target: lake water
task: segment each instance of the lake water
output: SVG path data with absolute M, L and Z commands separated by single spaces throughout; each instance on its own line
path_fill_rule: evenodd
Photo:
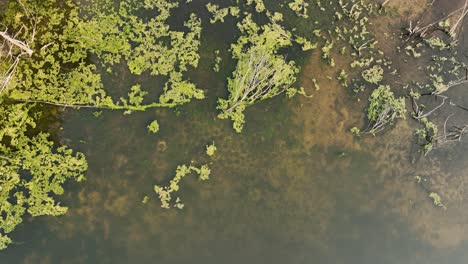
M 355 138 L 348 130 L 354 126 L 364 126 L 363 116 L 366 100 L 359 100 L 343 89 L 336 79 L 328 80 L 331 69 L 322 63 L 318 52 L 309 53 L 304 60 L 301 83 L 307 91 L 314 91 L 311 75 L 322 85 L 312 98 L 296 97 L 290 100 L 280 97 L 249 108 L 243 134 L 236 134 L 228 121 L 217 119 L 216 98 L 225 96 L 225 79 L 232 69 L 228 64 L 218 75 L 211 71 L 214 50 L 228 45 L 219 41 L 225 27 L 234 25 L 229 21 L 216 31 L 205 32 L 201 65 L 190 77 L 207 92 L 207 100 L 188 104 L 173 110 L 160 110 L 124 115 L 119 112 L 104 111 L 98 118 L 90 110 L 66 110 L 61 117 L 62 130 L 56 133 L 60 141 L 85 154 L 89 162 L 87 180 L 80 184 L 69 184 L 61 201 L 70 208 L 63 217 L 29 219 L 18 229 L 13 237 L 18 243 L 0 254 L 0 263 L 194 263 L 271 263 L 372 264 L 379 263 L 455 264 L 468 263 L 468 193 L 467 144 L 444 146 L 423 157 L 415 150 L 413 134 L 417 124 L 409 118 L 398 122 L 394 128 L 376 137 Z M 200 182 L 192 176 L 182 180 L 180 195 L 185 205 L 184 210 L 163 210 L 153 191 L 153 184 L 167 184 L 178 164 L 187 164 L 192 161 L 198 164 L 211 162 L 212 174 L 210 181 Z M 460 104 L 468 105 L 466 85 L 450 91 Z M 440 193 L 447 210 L 434 206 L 427 191 Z M 219 151 L 211 160 L 204 155 L 205 145 L 216 142 Z M 147 133 L 146 126 L 156 118 L 162 129 L 156 134 Z M 127 79 L 108 81 L 113 85 L 126 84 Z M 466 46 L 465 35 L 461 37 L 462 57 Z M 426 179 L 422 185 L 417 182 L 416 175 Z M 146 195 L 150 198 L 146 205 L 141 202 Z

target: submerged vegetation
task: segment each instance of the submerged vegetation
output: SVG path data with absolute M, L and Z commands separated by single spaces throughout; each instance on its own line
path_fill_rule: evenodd
M 49 215 L 54 216 L 61 215 L 68 211 L 66 207 L 62 206 L 56 201 L 55 197 L 64 193 L 63 184 L 68 180 L 80 181 L 84 180 L 84 174 L 87 168 L 87 163 L 83 153 L 76 153 L 64 146 L 58 146 L 50 140 L 50 135 L 37 129 L 37 123 L 41 117 L 41 113 L 34 110 L 32 105 L 22 104 L 11 104 L 1 100 L 0 111 L 0 166 L 0 249 L 6 248 L 12 241 L 8 235 L 22 222 L 26 214 L 33 216 Z

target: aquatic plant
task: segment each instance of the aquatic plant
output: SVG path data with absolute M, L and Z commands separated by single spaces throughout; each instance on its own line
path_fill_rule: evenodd
M 367 117 L 369 121 L 368 127 L 364 132 L 376 135 L 375 134 L 385 129 L 388 124 L 392 124 L 396 118 L 405 118 L 406 108 L 405 99 L 404 97 L 398 98 L 395 97 L 389 86 L 380 85 L 378 88 L 373 91 L 369 99 L 369 106 L 367 109 Z
M 156 185 L 154 186 L 154 190 L 158 196 L 161 203 L 161 207 L 167 209 L 171 208 L 170 207 L 170 203 L 172 199 L 171 193 L 179 190 L 179 182 L 187 175 L 191 172 L 191 168 L 185 165 L 179 165 L 176 170 L 176 173 L 173 179 L 170 180 L 170 182 L 168 186 L 162 186 Z
M 162 208 L 168 209 L 172 206 L 180 209 L 184 209 L 184 204 L 181 203 L 181 200 L 178 196 L 172 205 L 171 203 L 173 199 L 172 193 L 177 192 L 180 188 L 179 184 L 182 179 L 194 171 L 198 175 L 200 180 L 203 181 L 208 180 L 210 175 L 211 171 L 208 166 L 209 165 L 204 165 L 199 168 L 192 165 L 188 166 L 184 164 L 177 166 L 175 176 L 170 180 L 169 185 L 165 186 L 155 185 L 154 190 L 158 197 L 161 203 Z
M 240 10 L 238 6 L 232 6 L 221 8 L 217 5 L 216 4 L 208 3 L 206 6 L 207 10 L 212 14 L 212 18 L 210 19 L 210 23 L 213 24 L 219 21 L 223 23 L 224 22 L 224 18 L 229 14 L 234 17 L 238 17 L 240 12 Z
M 374 66 L 362 72 L 362 77 L 368 82 L 373 84 L 377 84 L 383 79 L 383 75 L 384 71 L 380 65 L 374 65 Z
M 184 205 L 181 201 L 180 197 L 177 197 L 174 203 L 172 194 L 176 192 L 181 188 L 179 184 L 182 179 L 188 175 L 193 173 L 193 174 L 197 175 L 200 181 L 205 181 L 210 179 L 211 170 L 208 164 L 206 164 L 199 166 L 195 166 L 193 160 L 190 165 L 181 164 L 177 166 L 175 176 L 170 180 L 169 185 L 165 186 L 158 185 L 154 185 L 154 191 L 158 196 L 161 203 L 161 207 L 167 209 L 171 208 L 171 206 L 179 209 L 183 209 Z M 212 157 L 215 153 L 217 149 L 214 142 L 210 145 L 206 145 L 206 152 L 207 156 Z
M 218 107 L 222 112 L 217 116 L 222 119 L 230 118 L 233 122 L 233 127 L 237 132 L 241 132 L 244 124 L 244 116 L 243 112 L 246 107 L 286 92 L 289 96 L 294 94 L 298 91 L 292 87 L 296 80 L 295 75 L 300 71 L 293 61 L 287 62 L 284 57 L 278 53 L 279 49 L 285 47 L 292 45 L 291 35 L 278 24 L 272 23 L 261 26 L 257 25 L 249 14 L 238 26 L 242 34 L 237 43 L 232 45 L 232 57 L 238 60 L 237 65 L 232 78 L 228 78 L 228 87 L 229 95 L 228 99 L 218 99 Z
M 411 53 L 405 52 L 403 55 L 415 57 L 415 64 L 423 64 L 426 66 L 417 68 L 425 78 L 407 85 L 413 87 L 409 93 L 409 97 L 412 101 L 412 117 L 419 123 L 419 127 L 415 132 L 417 141 L 423 148 L 424 153 L 427 155 L 436 145 L 441 146 L 446 143 L 459 141 L 465 133 L 465 125 L 460 125 L 448 126 L 448 121 L 453 114 L 449 114 L 444 123 L 437 123 L 428 119 L 436 112 L 453 107 L 460 109 L 464 109 L 464 107 L 456 104 L 445 93 L 453 87 L 458 86 L 468 82 L 465 75 L 467 67 L 464 63 L 455 58 L 458 57 L 456 45 L 450 37 L 442 35 L 438 36 L 431 36 L 430 32 L 425 32 L 423 40 L 415 39 L 403 39 L 401 44 L 408 45 L 411 49 L 406 48 L 405 50 L 411 50 Z M 433 99 L 437 104 L 433 106 L 421 102 L 421 98 L 426 98 Z M 412 54 L 426 54 L 430 52 L 434 54 L 431 56 L 415 56 Z M 443 130 L 440 136 L 437 135 L 438 130 Z
M 151 133 L 156 133 L 158 132 L 160 127 L 159 128 L 159 124 L 157 120 L 155 120 L 151 122 L 147 127 L 148 131 L 153 132 Z
M 217 150 L 217 148 L 214 142 L 211 144 L 206 146 L 206 154 L 209 156 L 213 156 Z
M 18 101 L 43 103 L 60 106 L 102 108 L 142 111 L 154 107 L 171 107 L 188 102 L 192 99 L 204 99 L 203 91 L 198 88 L 191 82 L 182 77 L 189 67 L 197 67 L 199 58 L 198 49 L 200 44 L 201 22 L 193 13 L 185 23 L 186 31 L 172 31 L 166 23 L 172 9 L 178 6 L 178 2 L 156 1 L 147 1 L 140 3 L 132 3 L 122 2 L 115 8 L 105 0 L 90 3 L 96 10 L 90 9 L 86 20 L 78 16 L 81 9 L 71 0 L 64 1 L 65 7 L 53 0 L 42 1 L 38 5 L 32 0 L 19 2 L 12 1 L 4 20 L 5 24 L 12 30 L 18 30 L 31 22 L 32 18 L 26 15 L 34 10 L 34 21 L 47 21 L 47 23 L 41 23 L 31 31 L 23 30 L 17 38 L 30 39 L 34 35 L 33 41 L 29 44 L 35 52 L 31 58 L 19 61 L 14 78 L 14 82 L 10 82 L 6 89 L 8 98 Z M 88 54 L 93 54 L 99 58 L 103 67 L 108 67 L 108 71 L 112 72 L 111 66 L 124 60 L 130 72 L 136 75 L 146 72 L 155 76 L 166 76 L 167 80 L 158 101 L 148 103 L 144 103 L 143 97 L 148 93 L 136 85 L 132 87 L 128 94 L 129 98 L 112 99 L 104 88 L 96 66 L 88 62 Z M 143 10 L 155 10 L 154 16 L 145 21 L 134 14 Z
M 438 133 L 438 129 L 436 125 L 428 120 L 426 117 L 420 119 L 419 128 L 416 130 L 415 135 L 416 133 L 418 139 L 418 143 L 423 147 L 425 155 L 426 155 L 432 150 L 437 138 Z
M 435 30 L 439 30 L 443 31 L 452 38 L 455 39 L 458 37 L 463 24 L 463 22 L 468 14 L 468 1 L 465 1 L 464 5 L 448 13 L 445 17 L 437 19 L 434 21 L 422 23 L 422 18 L 414 23 L 410 20 L 406 29 L 408 37 L 413 38 L 421 38 L 423 39 L 431 36 L 431 35 Z M 451 20 L 455 22 L 451 24 Z
M 333 49 L 334 43 L 333 41 L 328 42 L 327 40 L 327 43 L 323 46 L 321 50 L 322 50 L 322 58 L 327 59 L 327 60 L 330 65 L 330 66 L 334 67 L 335 65 L 334 59 L 333 59 L 330 54 L 332 47 Z
M 28 213 L 32 216 L 65 214 L 67 208 L 56 202 L 55 197 L 64 193 L 62 185 L 68 180 L 82 181 L 87 165 L 84 154 L 74 152 L 64 146 L 57 146 L 49 140 L 49 134 L 39 131 L 35 125 L 40 113 L 31 109 L 37 104 L 81 108 L 112 109 L 131 111 L 140 111 L 156 107 L 172 107 L 186 103 L 193 99 L 204 99 L 204 93 L 183 76 L 189 67 L 197 67 L 199 58 L 198 50 L 200 45 L 201 21 L 192 13 L 184 23 L 185 29 L 177 31 L 170 28 L 167 24 L 171 9 L 176 8 L 180 3 L 161 0 L 127 1 L 116 4 L 111 0 L 83 1 L 79 7 L 73 0 L 25 0 L 21 1 L 9 1 L 1 16 L 0 49 L 0 208 L 0 249 L 4 248 L 13 241 L 8 236 Z M 104 67 L 110 75 L 115 64 L 125 64 L 131 74 L 138 75 L 145 73 L 167 78 L 163 88 L 158 90 L 159 100 L 147 101 L 148 91 L 143 90 L 140 85 L 133 85 L 124 92 L 125 97 L 113 98 L 105 88 L 98 67 Z M 138 18 L 142 11 L 153 11 L 148 19 Z M 159 127 L 156 121 L 147 126 L 150 131 L 156 132 Z M 91 64 L 90 55 L 98 59 L 96 64 Z M 210 174 L 203 168 L 203 180 Z
M 309 3 L 303 0 L 293 0 L 293 2 L 291 2 L 288 4 L 289 8 L 295 12 L 296 14 L 297 15 L 301 17 L 308 18 L 308 9 Z
M 220 71 L 220 65 L 222 61 L 222 59 L 219 55 L 220 51 L 219 50 L 215 50 L 215 63 L 213 67 L 213 71 L 218 72 Z
M 259 13 L 264 12 L 266 9 L 265 5 L 263 1 L 264 0 L 246 0 L 246 6 L 255 5 L 255 11 Z
M 56 197 L 64 193 L 63 185 L 68 181 L 73 180 L 78 182 L 84 180 L 84 173 L 87 169 L 87 163 L 83 153 L 76 153 L 64 146 L 56 146 L 49 138 L 49 134 L 37 130 L 37 122 L 40 117 L 41 113 L 33 110 L 32 105 L 20 104 L 10 104 L 0 99 L 0 213 L 0 249 L 5 249 L 12 241 L 9 235 L 21 223 L 27 214 L 34 217 L 45 215 L 56 216 L 64 214 L 68 209 L 56 201 Z
M 442 200 L 439 194 L 435 192 L 431 192 L 430 191 L 429 196 L 433 201 L 433 203 L 435 206 L 443 208 L 445 210 L 447 209 L 445 205 L 442 202 Z
M 337 78 L 341 83 L 343 87 L 348 87 L 348 75 L 345 70 L 341 70 Z
M 350 129 L 350 132 L 356 136 L 359 137 L 361 136 L 361 132 L 359 128 L 355 127 L 354 127 Z
M 227 8 L 219 8 L 219 5 L 208 3 L 206 6 L 207 10 L 211 13 L 212 13 L 213 17 L 210 19 L 210 23 L 215 23 L 218 21 L 224 22 L 224 18 L 228 15 L 229 11 L 229 9 Z

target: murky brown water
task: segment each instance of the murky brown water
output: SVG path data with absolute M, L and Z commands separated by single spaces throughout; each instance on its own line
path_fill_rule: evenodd
M 64 217 L 34 219 L 18 229 L 15 239 L 21 243 L 0 254 L 0 263 L 263 263 L 422 263 L 468 263 L 468 207 L 467 203 L 468 173 L 465 154 L 468 150 L 468 143 L 442 147 L 423 157 L 414 149 L 413 136 L 416 123 L 410 119 L 399 121 L 393 129 L 378 137 L 355 138 L 348 130 L 354 126 L 364 127 L 363 113 L 366 103 L 345 90 L 334 78 L 330 80 L 326 76 L 336 76 L 336 70 L 322 64 L 319 53 L 312 53 L 302 72 L 301 82 L 308 92 L 315 90 L 312 78 L 316 78 L 321 87 L 312 98 L 276 99 L 256 105 L 247 111 L 247 122 L 243 134 L 235 134 L 229 123 L 216 119 L 215 100 L 224 90 L 224 76 L 215 76 L 209 71 L 211 61 L 201 61 L 201 68 L 192 75 L 199 86 L 207 88 L 208 98 L 204 103 L 193 103 L 174 110 L 162 110 L 125 116 L 115 112 L 104 112 L 98 119 L 86 110 L 66 112 L 63 116 L 64 131 L 59 135 L 62 141 L 87 155 L 90 167 L 85 184 L 72 185 L 62 201 L 71 208 Z M 198 163 L 212 162 L 212 179 L 202 183 L 193 178 L 183 179 L 180 195 L 186 206 L 183 210 L 165 210 L 160 208 L 152 190 L 154 184 L 168 182 L 177 165 L 191 161 Z M 212 161 L 204 156 L 204 147 L 214 140 L 219 150 Z M 428 195 L 429 191 L 438 192 L 448 210 L 435 207 Z M 147 133 L 145 126 L 155 118 L 159 120 L 162 130 L 155 135 Z M 376 20 L 374 26 L 385 29 L 403 20 Z M 454 97 L 468 104 L 464 86 L 453 90 Z M 418 10 L 416 2 L 412 5 L 398 6 L 408 12 Z M 380 47 L 388 54 L 392 54 L 389 42 Z M 337 69 L 349 63 L 344 59 L 337 62 Z M 146 194 L 150 197 L 148 204 L 140 203 Z M 426 179 L 423 185 L 417 182 L 416 175 Z

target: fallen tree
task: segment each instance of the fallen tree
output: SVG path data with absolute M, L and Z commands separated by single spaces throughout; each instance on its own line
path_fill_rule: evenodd
M 238 60 L 237 65 L 232 78 L 228 78 L 228 85 L 229 97 L 226 99 L 219 99 L 217 108 L 223 111 L 219 114 L 219 118 L 224 119 L 228 118 L 232 120 L 234 129 L 238 132 L 241 132 L 244 124 L 244 111 L 246 107 L 267 99 L 272 98 L 285 92 L 290 96 L 294 95 L 298 90 L 291 87 L 296 81 L 296 75 L 299 69 L 293 61 L 287 61 L 285 57 L 279 53 L 279 49 L 293 45 L 291 35 L 279 25 L 273 22 L 260 27 L 253 20 L 249 14 L 238 26 L 243 34 L 232 47 L 233 57 Z
M 362 132 L 374 135 L 379 132 L 383 131 L 388 125 L 392 124 L 398 118 L 404 118 L 406 112 L 405 99 L 402 97 L 397 99 L 394 94 L 391 90 L 389 86 L 380 85 L 378 88 L 373 91 L 369 99 L 369 106 L 367 110 L 367 117 L 369 121 L 368 127 Z

